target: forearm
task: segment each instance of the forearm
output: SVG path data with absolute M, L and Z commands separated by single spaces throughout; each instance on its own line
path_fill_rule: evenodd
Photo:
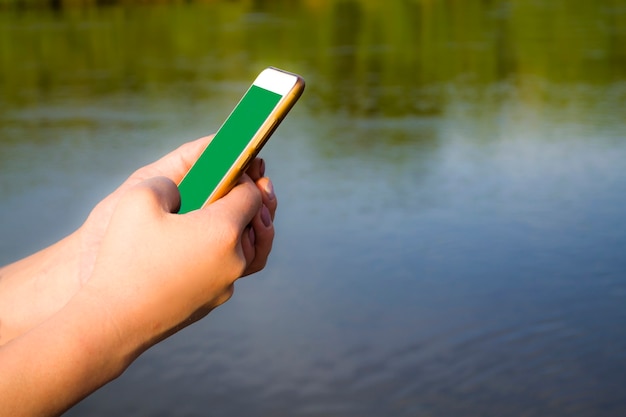
M 83 227 L 77 232 L 50 248 L 5 268 L 0 277 L 0 323 L 0 333 L 7 331 L 0 338 L 0 416 L 57 415 L 122 373 L 138 356 L 155 343 L 200 318 L 230 298 L 234 283 L 239 277 L 262 269 L 271 249 L 274 232 L 272 223 L 276 202 L 268 182 L 255 172 L 256 183 L 246 175 L 230 193 L 203 209 L 181 215 L 173 213 L 179 201 L 178 191 L 172 178 L 158 177 L 131 184 L 149 171 L 143 171 L 121 188 L 96 207 Z M 180 159 L 181 150 L 171 158 L 174 167 Z M 186 172 L 190 165 L 178 163 L 181 173 Z M 73 290 L 56 292 L 69 282 Z M 164 158 L 159 166 L 169 163 Z
M 45 322 L 0 348 L 0 416 L 41 416 L 58 415 L 103 385 L 120 375 L 141 352 L 144 347 L 133 345 L 133 341 L 123 337 L 122 333 L 108 317 L 106 311 L 94 307 L 91 299 L 78 294 L 71 302 Z
M 58 242 L 28 257 L 6 266 L 0 268 L 0 346 L 38 325 L 57 312 L 67 303 L 80 287 L 77 271 L 79 267 L 79 242 L 76 232 Z

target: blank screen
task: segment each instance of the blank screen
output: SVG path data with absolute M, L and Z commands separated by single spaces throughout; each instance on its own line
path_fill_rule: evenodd
M 184 213 L 201 208 L 214 190 L 265 121 L 283 96 L 256 86 L 252 85 L 216 134 L 213 139 L 179 185 L 179 189 L 181 196 L 181 207 L 178 213 Z

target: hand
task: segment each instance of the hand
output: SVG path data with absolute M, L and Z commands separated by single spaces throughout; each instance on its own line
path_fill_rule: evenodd
M 182 215 L 175 214 L 179 205 L 179 195 L 175 183 L 164 177 L 151 178 L 129 189 L 120 197 L 103 238 L 91 277 L 77 295 L 90 298 L 90 308 L 103 310 L 121 334 L 124 341 L 135 340 L 135 345 L 148 345 L 200 318 L 231 297 L 235 280 L 263 266 L 269 253 L 273 232 L 270 224 L 264 224 L 262 193 L 248 177 L 244 176 L 241 182 L 227 195 L 203 209 Z
M 234 282 L 241 276 L 261 269 L 267 260 L 274 234 L 272 223 L 276 202 L 269 180 L 263 177 L 263 161 L 256 160 L 237 186 L 222 198 L 202 209 L 181 215 L 176 214 L 180 201 L 176 182 L 185 171 L 177 169 L 188 164 L 182 157 L 187 152 L 180 149 L 160 161 L 137 172 L 115 192 L 96 207 L 83 227 L 71 237 L 27 261 L 6 268 L 1 282 L 20 283 L 16 278 L 38 269 L 32 268 L 34 260 L 44 260 L 54 266 L 54 254 L 68 256 L 67 249 L 80 242 L 83 255 L 95 255 L 86 263 L 88 274 L 80 278 L 78 290 L 71 285 L 66 295 L 70 299 L 37 325 L 0 347 L 0 396 L 3 404 L 0 415 L 57 415 L 104 384 L 120 375 L 138 355 L 160 340 L 205 315 L 232 295 Z M 163 167 L 171 175 L 153 177 Z
M 120 197 L 128 190 L 141 182 L 150 178 L 162 176 L 170 179 L 178 184 L 200 155 L 212 138 L 210 135 L 185 144 L 159 160 L 136 171 L 114 192 L 97 205 L 79 231 L 80 235 L 80 256 L 81 260 L 77 273 L 78 282 L 85 282 L 91 274 L 96 256 L 103 236 L 108 226 L 112 213 L 115 208 Z M 264 177 L 265 171 L 264 161 L 256 157 L 248 170 L 247 174 L 262 192 L 263 198 L 263 203 L 270 213 L 270 219 L 273 221 L 277 204 L 272 185 L 269 179 Z M 256 262 L 245 273 L 249 274 L 257 271 L 264 265 Z
M 86 221 L 78 230 L 59 242 L 39 252 L 0 270 L 0 346 L 41 323 L 58 311 L 81 289 L 91 276 L 101 244 L 119 200 L 127 191 L 148 178 L 163 176 L 174 182 L 178 183 L 212 138 L 206 137 L 186 144 L 152 164 L 144 167 L 134 173 L 115 191 L 96 206 Z M 249 274 L 259 270 L 264 266 L 270 249 L 274 231 L 271 225 L 277 205 L 270 180 L 264 177 L 264 162 L 256 158 L 248 171 L 248 176 L 254 181 L 261 192 L 263 205 L 254 222 L 255 245 L 253 258 L 245 257 L 249 261 L 244 274 Z M 265 228 L 259 227 L 259 220 L 266 219 L 269 211 L 270 226 Z M 246 254 L 252 253 L 247 241 L 243 248 Z

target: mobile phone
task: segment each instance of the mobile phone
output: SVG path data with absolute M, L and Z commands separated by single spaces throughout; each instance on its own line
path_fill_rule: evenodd
M 225 195 L 235 184 L 300 96 L 304 88 L 304 80 L 298 75 L 275 68 L 269 67 L 262 71 L 257 77 L 197 160 L 178 185 L 181 198 L 180 214 L 199 209 Z

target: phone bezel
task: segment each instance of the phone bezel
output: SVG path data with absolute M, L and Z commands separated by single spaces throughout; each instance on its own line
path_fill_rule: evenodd
M 301 95 L 305 86 L 303 78 L 296 74 L 273 67 L 267 67 L 253 81 L 252 85 L 282 96 L 264 121 L 239 153 L 239 155 L 200 208 L 220 198 L 234 187 L 242 174 L 246 171 L 252 161 L 256 156 Z M 239 105 L 251 87 L 249 87 L 226 120 L 228 119 Z M 201 157 L 207 150 L 208 144 L 201 154 Z M 185 177 L 195 168 L 192 166 Z M 179 184 L 183 183 L 184 177 Z M 220 132 L 218 128 L 216 135 Z

